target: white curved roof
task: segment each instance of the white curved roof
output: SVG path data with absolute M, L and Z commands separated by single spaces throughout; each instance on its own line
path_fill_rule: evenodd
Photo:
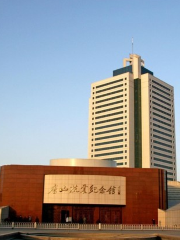
M 50 165 L 53 166 L 77 166 L 94 167 L 116 167 L 116 162 L 111 160 L 105 160 L 89 159 L 85 159 L 69 158 L 64 158 L 60 159 L 51 159 L 50 161 Z

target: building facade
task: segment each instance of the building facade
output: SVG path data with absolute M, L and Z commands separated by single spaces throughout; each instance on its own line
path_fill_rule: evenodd
M 168 180 L 176 181 L 176 158 L 175 131 L 174 96 L 174 90 L 172 86 L 155 77 L 152 72 L 144 67 L 144 62 L 139 55 L 131 54 L 129 58 L 123 60 L 123 68 L 113 71 L 113 77 L 96 82 L 91 84 L 91 96 L 89 102 L 89 123 L 88 146 L 88 158 L 110 160 L 115 160 L 118 167 L 143 168 L 161 168 L 167 171 Z
M 135 224 L 152 224 L 152 218 L 158 224 L 158 209 L 167 210 L 167 190 L 166 171 L 159 169 L 127 168 L 105 167 L 105 164 L 100 164 L 100 167 L 85 166 L 77 166 L 84 161 L 76 161 L 76 166 L 67 166 L 74 164 L 74 161 L 66 161 L 66 167 L 64 164 L 65 160 L 62 160 L 63 166 L 58 166 L 57 161 L 52 161 L 52 165 L 48 166 L 22 165 L 8 165 L 0 167 L 0 207 L 9 206 L 9 221 L 28 221 L 29 218 L 32 221 L 64 223 L 68 217 L 68 221 L 76 223 L 100 223 Z

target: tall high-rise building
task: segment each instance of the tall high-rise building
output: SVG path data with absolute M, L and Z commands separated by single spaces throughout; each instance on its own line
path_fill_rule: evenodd
M 147 168 L 161 168 L 166 170 L 168 180 L 176 180 L 176 160 L 175 137 L 174 96 L 174 90 L 172 86 L 157 78 L 153 74 L 153 72 L 144 67 L 144 62 L 139 55 L 131 54 L 130 57 L 123 60 L 123 68 L 118 69 L 113 71 L 113 77 L 98 81 L 91 84 L 91 96 L 89 102 L 89 124 L 88 147 L 88 158 L 115 160 L 118 167 Z

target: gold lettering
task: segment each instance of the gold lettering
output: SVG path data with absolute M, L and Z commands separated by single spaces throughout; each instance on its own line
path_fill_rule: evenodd
M 99 190 L 99 193 L 104 194 L 106 190 L 103 185 Z
M 49 194 L 52 192 L 54 194 L 58 193 L 57 192 L 57 185 L 55 184 L 48 193 Z

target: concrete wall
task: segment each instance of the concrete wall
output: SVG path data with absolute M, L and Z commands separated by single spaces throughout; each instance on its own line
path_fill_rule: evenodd
M 8 218 L 9 216 L 9 207 L 7 206 L 3 206 L 5 207 L 0 207 L 0 222 L 1 222 Z

